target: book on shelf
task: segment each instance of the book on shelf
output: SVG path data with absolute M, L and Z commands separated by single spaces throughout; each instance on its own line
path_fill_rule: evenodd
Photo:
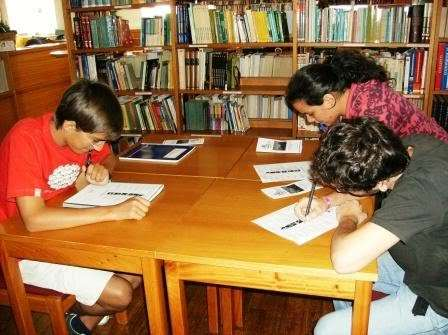
M 435 95 L 433 99 L 433 103 L 431 116 L 435 119 L 438 124 L 447 131 L 448 131 L 448 97 L 441 95 Z
M 170 144 L 150 143 L 139 143 L 128 151 L 120 155 L 119 160 L 131 161 L 174 164 L 178 163 L 191 153 L 196 147 L 195 146 L 175 145 Z
M 170 13 L 163 16 L 157 16 L 146 18 L 146 17 L 141 19 L 141 23 L 140 38 L 141 46 L 156 46 L 169 45 L 171 41 Z
M 176 21 L 178 33 L 178 43 L 185 44 L 234 43 L 261 42 L 290 42 L 292 39 L 292 24 L 293 14 L 292 3 L 274 3 L 252 4 L 240 10 L 241 5 L 224 5 L 226 6 L 198 4 L 189 3 L 176 5 Z
M 75 13 L 73 20 L 75 45 L 79 49 L 108 48 L 122 46 L 129 46 L 133 45 L 133 40 L 131 35 L 128 21 L 121 18 L 110 12 L 84 12 L 80 13 Z
M 162 95 L 158 96 L 145 97 L 141 96 L 122 96 L 118 97 L 121 106 L 124 124 L 123 129 L 125 131 L 132 131 L 155 132 L 159 131 L 176 132 L 177 130 L 177 123 L 174 102 L 172 96 L 166 95 Z
M 365 43 L 429 43 L 430 31 L 432 16 L 432 3 L 427 2 L 411 6 L 407 3 L 400 4 L 394 1 L 383 2 L 379 4 L 354 2 L 353 5 L 341 6 L 337 3 L 324 7 L 318 6 L 317 2 L 309 0 L 298 0 L 297 23 L 299 42 L 342 42 Z
M 247 111 L 243 103 L 243 98 L 240 96 L 222 96 L 214 95 L 210 97 L 199 96 L 194 99 L 185 100 L 184 105 L 185 129 L 188 131 L 205 131 L 210 130 L 212 131 L 238 133 L 247 131 L 250 127 Z
M 210 89 L 233 90 L 239 89 L 240 77 L 290 77 L 292 73 L 292 54 L 280 54 L 272 52 L 262 53 L 259 52 L 242 54 L 241 52 L 232 52 L 216 51 L 201 48 L 197 50 L 178 49 L 179 75 L 179 83 L 180 89 Z
M 155 89 L 168 89 L 172 88 L 171 72 L 171 51 L 162 51 L 160 52 L 151 52 L 147 53 L 135 52 L 121 57 L 108 54 L 87 55 L 83 54 L 77 56 L 78 72 L 78 77 L 93 80 L 99 80 L 109 85 L 112 89 L 117 91 L 134 90 L 149 91 Z
M 160 0 L 70 0 L 70 5 L 72 9 L 81 8 L 99 7 L 106 6 L 129 6 L 133 4 L 147 4 L 159 2 L 163 2 Z
M 153 200 L 156 196 L 160 194 L 164 187 L 163 184 L 126 183 L 120 182 L 109 182 L 108 184 L 99 186 L 91 184 L 88 185 L 74 195 L 67 199 L 63 203 L 63 207 L 76 208 L 89 208 L 101 206 L 110 206 L 119 204 L 133 197 L 141 197 L 149 201 Z

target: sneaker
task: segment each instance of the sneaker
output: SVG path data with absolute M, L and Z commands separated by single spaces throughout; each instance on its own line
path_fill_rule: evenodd
M 68 330 L 70 335 L 91 335 L 90 331 L 84 324 L 76 313 L 68 313 L 65 318 L 66 320 L 67 328 Z
M 105 315 L 98 323 L 98 326 L 102 326 L 108 323 L 110 319 L 110 316 L 109 315 Z

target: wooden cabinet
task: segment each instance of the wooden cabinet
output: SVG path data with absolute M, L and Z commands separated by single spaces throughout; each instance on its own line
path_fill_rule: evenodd
M 11 55 L 10 60 L 10 69 L 13 80 L 17 105 L 17 115 L 19 119 L 21 118 L 40 115 L 47 112 L 55 110 L 63 93 L 70 84 L 70 80 L 68 60 L 67 56 L 65 52 L 66 48 L 65 44 L 36 48 L 18 51 Z
M 5 63 L 8 80 L 9 91 L 0 94 L 0 140 L 4 137 L 13 124 L 24 117 L 37 116 L 47 112 L 54 111 L 58 105 L 63 92 L 67 89 L 71 82 L 66 47 L 65 43 L 56 43 L 58 44 L 47 45 L 31 48 L 25 48 L 11 52 L 0 53 L 0 57 Z

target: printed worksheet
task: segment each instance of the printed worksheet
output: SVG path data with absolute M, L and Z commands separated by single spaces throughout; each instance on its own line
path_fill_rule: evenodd
M 257 146 L 256 148 L 256 152 L 280 153 L 296 153 L 298 154 L 302 152 L 302 140 L 282 140 L 262 138 L 258 138 Z
M 296 196 L 305 193 L 310 192 L 312 187 L 312 182 L 308 180 L 304 180 L 300 181 L 297 181 L 293 183 L 266 188 L 260 190 L 269 197 L 273 199 L 278 199 L 292 196 Z M 316 190 L 323 187 L 319 185 L 316 185 Z
M 332 207 L 322 214 L 314 219 L 302 221 L 303 220 L 298 219 L 294 212 L 294 208 L 295 204 L 288 206 L 259 218 L 252 221 L 252 222 L 265 229 L 281 237 L 292 241 L 300 245 L 301 245 L 337 227 L 338 223 L 336 215 L 336 207 Z
M 311 162 L 309 161 L 302 161 L 300 162 L 295 162 L 281 163 L 258 165 L 254 165 L 254 168 L 263 183 L 285 181 L 296 180 L 294 181 L 303 180 L 309 180 L 309 170 Z
M 90 184 L 71 197 L 64 201 L 63 207 L 82 208 L 86 208 L 98 206 L 106 206 L 115 205 L 123 202 L 130 198 L 138 196 L 150 201 L 156 197 L 164 188 L 163 184 L 126 183 L 117 182 L 111 182 L 102 186 Z

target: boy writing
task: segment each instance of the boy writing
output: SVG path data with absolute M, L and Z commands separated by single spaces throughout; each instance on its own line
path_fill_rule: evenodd
M 78 190 L 90 183 L 100 185 L 107 183 L 115 160 L 106 141 L 115 140 L 120 134 L 123 124 L 120 105 L 113 92 L 105 85 L 88 81 L 78 81 L 65 92 L 55 113 L 49 113 L 36 118 L 28 118 L 20 121 L 12 128 L 4 139 L 0 147 L 0 220 L 19 214 L 28 230 L 32 232 L 73 227 L 109 220 L 142 219 L 148 211 L 149 202 L 141 198 L 133 198 L 119 205 L 86 209 L 62 208 L 46 207 L 45 201 L 59 194 L 74 184 Z M 67 323 L 71 334 L 89 334 L 103 316 L 126 309 L 132 298 L 132 292 L 140 283 L 140 277 L 97 270 L 25 260 L 21 260 L 19 266 L 24 283 L 75 295 L 79 303 L 82 316 L 71 314 L 67 317 Z
M 332 240 L 331 257 L 335 270 L 343 274 L 358 271 L 378 257 L 379 279 L 374 286 L 375 290 L 387 293 L 387 297 L 372 302 L 369 323 L 369 334 L 393 335 L 408 334 L 448 334 L 448 248 L 446 243 L 448 235 L 448 145 L 428 135 L 412 135 L 402 140 L 381 122 L 370 118 L 358 118 L 344 121 L 333 126 L 324 137 L 312 163 L 311 172 L 316 182 L 333 187 L 341 193 L 333 193 L 325 199 L 315 199 L 312 209 L 314 215 L 332 205 L 339 205 L 338 212 L 339 225 L 336 229 Z M 336 310 L 320 319 L 315 329 L 314 334 L 350 334 L 351 307 L 340 302 L 335 304 Z M 390 192 L 370 221 L 358 228 L 357 224 L 365 218 L 359 205 L 350 194 L 359 196 L 379 192 Z M 296 207 L 296 214 L 303 216 L 307 200 L 303 199 Z

